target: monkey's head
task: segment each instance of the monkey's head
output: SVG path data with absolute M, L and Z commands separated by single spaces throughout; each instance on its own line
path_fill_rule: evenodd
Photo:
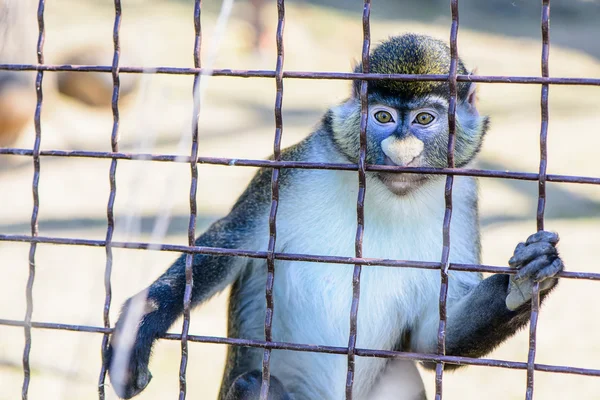
M 368 83 L 367 160 L 368 164 L 447 168 L 447 155 L 449 131 L 448 124 L 448 110 L 450 94 L 448 82 L 376 80 Z M 407 34 L 389 39 L 375 48 L 370 57 L 370 72 L 384 74 L 448 74 L 451 60 L 450 48 L 442 41 L 423 35 Z M 475 83 L 459 82 L 457 88 L 455 163 L 456 167 L 463 167 L 471 161 L 479 151 L 489 123 L 488 117 L 480 116 L 476 107 Z M 360 92 L 361 81 L 353 81 L 351 98 L 331 110 L 334 139 L 344 154 L 353 162 L 357 162 L 359 152 L 361 103 Z M 403 195 L 434 179 L 443 179 L 442 175 L 432 175 L 397 173 L 380 173 L 376 175 L 394 194 Z M 469 74 L 461 60 L 458 60 L 458 74 Z M 360 64 L 354 71 L 361 72 L 362 68 Z

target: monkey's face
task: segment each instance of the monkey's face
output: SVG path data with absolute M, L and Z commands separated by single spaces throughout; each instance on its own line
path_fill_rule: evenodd
M 367 135 L 367 164 L 442 168 L 447 167 L 449 129 L 448 124 L 448 100 L 441 96 L 431 95 L 405 100 L 395 97 L 371 94 L 369 100 Z M 462 167 L 469 163 L 479 151 L 488 123 L 488 118 L 480 116 L 475 105 L 474 92 L 457 106 L 456 119 L 455 166 Z M 350 160 L 357 162 L 360 145 L 360 101 L 355 97 L 333 110 L 333 123 L 334 137 L 339 146 Z M 388 173 L 373 173 L 389 190 L 398 195 L 404 195 L 432 180 L 445 178 L 441 175 L 434 175 L 390 172 Z
M 448 123 L 449 83 L 445 81 L 406 81 L 381 79 L 369 82 L 368 89 L 367 164 L 444 168 L 448 166 L 447 159 L 449 130 Z M 369 72 L 383 74 L 448 74 L 452 60 L 450 48 L 443 42 L 425 35 L 406 34 L 390 38 L 379 45 L 372 51 L 369 64 Z M 487 117 L 480 117 L 475 104 L 475 85 L 468 82 L 457 82 L 456 136 L 454 158 L 456 167 L 463 167 L 475 157 L 480 148 L 488 123 Z M 357 162 L 360 146 L 360 118 L 361 114 L 360 97 L 361 80 L 353 80 L 351 99 L 333 109 L 332 127 L 334 138 L 341 151 L 353 162 Z M 429 181 L 444 179 L 442 175 L 395 173 L 367 173 L 382 183 L 396 195 L 404 195 L 424 185 Z M 459 74 L 470 74 L 459 58 L 456 68 Z M 357 65 L 354 72 L 362 72 L 362 65 Z

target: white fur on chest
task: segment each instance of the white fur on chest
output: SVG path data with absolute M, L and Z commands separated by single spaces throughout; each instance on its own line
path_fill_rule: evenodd
M 274 340 L 345 347 L 348 342 L 352 285 L 353 265 L 277 261 L 276 266 Z M 310 179 L 299 180 L 308 184 L 304 187 L 294 187 L 295 198 L 284 197 L 278 215 L 278 252 L 355 257 L 357 179 L 355 173 L 324 171 L 313 171 Z M 414 196 L 397 197 L 369 178 L 365 206 L 365 227 L 363 239 L 363 257 L 440 262 L 442 247 L 442 227 L 444 210 L 443 181 L 432 183 Z M 361 273 L 357 342 L 358 348 L 391 349 L 396 346 L 404 329 L 411 326 L 430 303 L 436 300 L 439 293 L 439 271 L 410 268 L 364 266 Z M 308 373 L 305 366 L 322 364 L 323 368 L 310 368 L 316 373 L 307 379 L 315 386 L 314 398 L 343 398 L 346 357 L 340 356 L 285 352 L 272 359 L 283 375 L 297 376 L 299 372 Z M 474 215 L 460 199 L 455 199 L 451 231 L 454 235 L 451 247 L 451 261 L 476 262 L 476 252 L 473 245 Z M 358 358 L 354 396 L 363 399 L 384 366 L 383 360 Z M 473 190 L 469 181 L 457 179 L 458 184 L 463 184 L 463 190 Z

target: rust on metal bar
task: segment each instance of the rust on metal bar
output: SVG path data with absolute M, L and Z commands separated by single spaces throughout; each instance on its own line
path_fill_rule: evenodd
M 376 171 L 398 173 L 418 173 L 440 175 L 468 176 L 533 181 L 539 181 L 539 173 L 516 172 L 459 168 L 410 167 L 367 164 L 366 171 L 372 172 Z M 346 163 L 328 163 L 293 161 L 286 161 L 208 157 L 197 157 L 197 163 L 212 165 L 269 168 L 312 169 L 358 171 L 358 164 Z M 166 154 L 133 153 L 113 152 L 101 152 L 78 150 L 74 151 L 66 150 L 41 150 L 38 155 L 50 157 L 69 157 L 103 159 L 117 159 L 139 161 L 150 161 L 184 163 L 191 163 L 191 157 L 178 155 Z M 546 181 L 560 183 L 571 183 L 600 185 L 600 177 L 547 174 Z M 32 149 L 10 148 L 0 148 L 0 155 L 30 156 L 34 153 Z
M 541 117 L 540 140 L 540 159 L 538 181 L 538 202 L 536 223 L 538 231 L 544 230 L 544 214 L 546 202 L 546 181 L 547 159 L 547 140 L 549 117 L 548 103 L 549 89 L 549 84 L 543 84 L 541 90 Z M 540 297 L 540 287 L 539 282 L 535 282 L 532 288 L 529 340 L 529 346 L 527 364 L 527 375 L 526 400 L 532 400 L 534 392 L 534 370 L 536 350 L 537 324 L 539 315 Z M 549 30 L 549 22 L 550 4 L 549 0 L 542 0 L 541 24 L 542 42 L 541 68 L 543 77 L 549 77 L 549 51 L 550 47 Z
M 439 269 L 441 263 L 435 262 L 412 261 L 402 260 L 344 257 L 306 254 L 280 253 L 273 253 L 276 260 L 341 264 L 359 264 L 365 266 L 376 266 L 429 269 Z M 222 248 L 196 246 L 192 247 L 182 245 L 160 244 L 136 242 L 113 242 L 111 244 L 113 248 L 117 248 L 185 253 L 189 252 L 197 254 L 265 259 L 267 258 L 267 252 Z M 26 235 L 6 235 L 0 234 L 0 241 L 53 244 L 60 245 L 71 245 L 95 247 L 104 247 L 106 242 L 102 240 L 97 240 L 70 238 L 42 237 L 38 236 L 34 237 Z M 513 268 L 476 264 L 449 263 L 449 270 L 475 272 L 498 273 L 510 275 L 517 273 Z M 563 271 L 556 276 L 562 278 L 588 280 L 600 280 L 600 273 Z
M 39 70 L 36 77 L 35 85 L 37 100 L 34 117 L 35 137 L 33 149 L 32 153 L 34 170 L 32 184 L 33 206 L 31 218 L 31 237 L 38 237 L 39 207 L 40 152 L 41 138 L 41 115 L 43 99 L 43 91 L 42 87 L 44 72 Z M 29 263 L 29 273 L 25 291 L 26 299 L 26 309 L 23 326 L 24 330 L 25 342 L 22 359 L 24 376 L 22 388 L 22 400 L 28 400 L 28 391 L 31 375 L 30 359 L 31 345 L 31 324 L 33 309 L 33 287 L 36 269 L 35 258 L 37 244 L 31 241 L 30 246 L 28 265 Z M 44 55 L 43 50 L 45 39 L 45 23 L 44 18 L 45 0 L 40 0 L 38 4 L 37 17 L 39 31 L 37 45 L 37 58 L 38 64 L 44 64 Z
M 269 238 L 266 262 L 267 266 L 267 277 L 265 290 L 266 308 L 264 327 L 265 341 L 272 342 L 272 327 L 274 308 L 273 292 L 274 288 L 276 232 L 276 219 L 279 201 L 279 182 L 280 168 L 273 168 L 271 179 L 271 206 L 269 216 Z M 284 0 L 277 0 L 277 10 L 278 20 L 276 34 L 276 42 L 277 52 L 275 76 L 276 90 L 276 96 L 274 109 L 275 127 L 275 132 L 273 146 L 273 158 L 276 162 L 281 160 L 281 144 L 283 129 L 282 107 L 283 95 L 283 80 L 284 46 L 283 36 L 285 23 L 285 7 Z M 262 378 L 260 394 L 260 400 L 267 400 L 270 386 L 270 371 L 271 349 L 265 348 L 263 353 L 262 368 Z
M 448 75 L 442 74 L 372 74 L 349 72 L 288 71 L 284 71 L 283 78 L 298 79 L 366 80 L 370 81 L 385 79 L 403 81 L 448 81 Z M 216 69 L 208 71 L 201 68 L 171 67 L 167 66 L 148 67 L 120 66 L 120 73 L 186 75 L 209 74 L 215 76 L 249 78 L 276 78 L 276 70 L 250 70 Z M 527 76 L 503 76 L 469 75 L 457 74 L 457 82 L 498 83 L 521 84 L 585 85 L 592 86 L 600 86 L 600 78 L 547 77 Z M 96 72 L 111 73 L 111 66 L 92 65 L 16 64 L 0 63 L 0 70 L 25 71 L 79 72 Z
M 363 357 L 368 357 L 409 360 L 413 361 L 442 362 L 451 364 L 480 366 L 523 370 L 527 370 L 527 363 L 503 360 L 454 356 L 440 356 L 436 354 L 416 353 L 386 350 L 376 350 L 356 348 L 356 355 Z M 188 340 L 194 342 L 260 348 L 266 348 L 282 350 L 347 355 L 347 347 L 341 347 L 303 344 L 284 342 L 269 342 L 256 340 L 194 335 L 188 335 Z M 112 333 L 114 329 L 101 327 L 58 323 L 39 322 L 35 321 L 31 323 L 32 328 L 38 329 L 61 330 L 88 333 Z M 542 364 L 535 364 L 535 371 L 588 376 L 595 376 L 600 377 L 600 370 L 567 366 Z M 19 320 L 0 319 L 0 326 L 24 327 L 23 321 Z M 167 333 L 160 338 L 168 340 L 181 340 L 181 334 Z
M 438 342 L 437 351 L 438 355 L 445 355 L 446 349 L 445 343 L 446 337 L 448 280 L 448 272 L 450 249 L 450 228 L 452 213 L 452 192 L 454 179 L 454 175 L 447 175 L 444 194 L 445 194 L 445 209 L 443 223 L 443 244 L 440 268 L 439 322 L 437 338 Z M 448 77 L 449 89 L 448 124 L 449 129 L 447 158 L 448 168 L 454 168 L 455 164 L 454 156 L 456 125 L 457 85 L 458 54 L 457 43 L 458 28 L 459 24 L 458 15 L 458 0 L 451 0 L 451 15 L 452 19 L 450 35 L 450 45 L 451 59 Z M 435 400 L 441 400 L 443 395 L 443 376 L 444 366 L 443 362 L 436 363 L 435 392 Z
M 355 239 L 355 252 L 356 258 L 362 258 L 363 248 L 364 222 L 364 206 L 366 191 L 366 166 L 367 144 L 368 104 L 368 81 L 362 80 L 360 87 L 360 97 L 361 105 L 358 168 L 357 222 L 357 227 Z M 360 295 L 360 281 L 362 265 L 358 263 L 354 265 L 352 284 L 352 296 L 348 345 L 347 352 L 348 362 L 345 395 L 346 400 L 351 400 L 353 396 L 353 388 L 355 373 L 356 346 L 358 325 L 358 314 Z M 364 0 L 362 20 L 363 31 L 362 62 L 362 74 L 369 74 L 370 30 L 370 18 L 371 4 L 370 0 Z
M 112 243 L 112 239 L 114 232 L 115 223 L 114 216 L 114 207 L 116 195 L 116 179 L 117 159 L 112 159 L 109 172 L 110 191 L 107 208 L 107 225 L 105 250 L 106 254 L 106 262 L 104 278 L 105 294 L 105 299 L 103 311 L 103 320 L 105 328 L 110 328 L 110 308 L 112 297 L 111 278 L 113 262 Z M 111 149 L 114 153 L 119 151 L 118 143 L 120 118 L 118 105 L 120 89 L 119 65 L 120 57 L 120 44 L 121 4 L 120 0 L 114 0 L 115 16 L 113 30 L 113 43 L 114 47 L 113 60 L 111 70 L 113 82 L 113 90 L 111 102 L 111 106 L 113 117 L 113 123 L 111 135 Z M 105 361 L 104 355 L 109 345 L 109 334 L 105 334 L 103 338 L 101 347 L 102 361 L 98 384 L 98 392 L 100 400 L 105 400 L 105 382 L 108 365 Z
M 192 92 L 193 104 L 192 127 L 192 140 L 190 160 L 191 179 L 189 199 L 190 212 L 188 228 L 188 245 L 191 247 L 195 245 L 195 239 L 197 208 L 197 197 L 198 175 L 197 161 L 198 155 L 198 122 L 200 110 L 200 92 L 199 87 L 201 78 L 201 74 L 195 74 Z M 190 316 L 192 296 L 193 280 L 193 261 L 194 253 L 187 251 L 185 263 L 185 287 L 183 299 L 183 320 L 181 338 L 181 357 L 179 375 L 179 400 L 184 400 L 187 392 L 186 373 L 188 358 L 188 335 L 190 323 Z M 193 52 L 194 65 L 196 69 L 201 67 L 201 47 L 202 41 L 201 18 L 201 0 L 195 0 L 193 17 L 195 37 Z

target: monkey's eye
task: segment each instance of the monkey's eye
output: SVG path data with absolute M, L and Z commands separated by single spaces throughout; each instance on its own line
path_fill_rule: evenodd
M 421 125 L 427 125 L 431 123 L 435 118 L 432 114 L 426 112 L 422 112 L 416 115 L 414 122 L 415 122 Z
M 394 122 L 394 120 L 392 116 L 389 112 L 385 111 L 378 111 L 378 112 L 374 114 L 375 119 L 379 122 L 384 124 L 392 122 Z

